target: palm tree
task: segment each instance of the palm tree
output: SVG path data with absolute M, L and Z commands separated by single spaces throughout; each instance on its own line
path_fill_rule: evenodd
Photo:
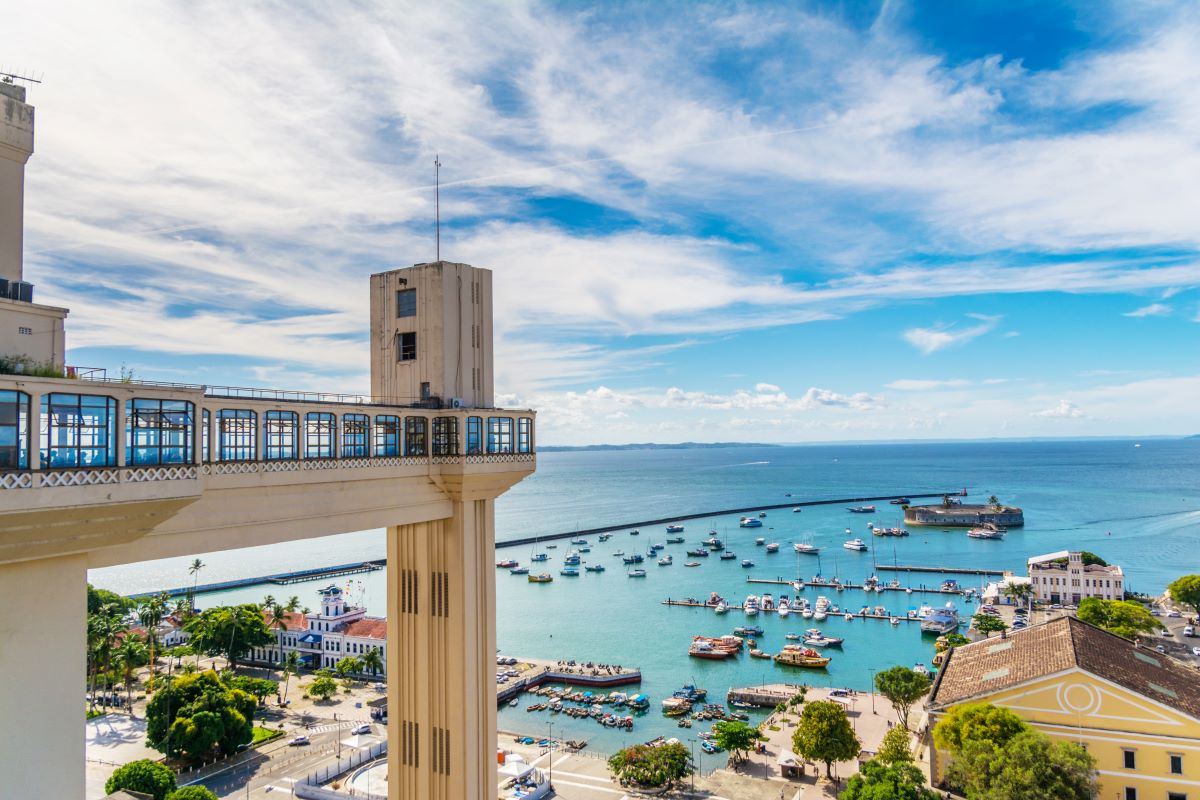
M 1005 595 L 1026 606 L 1028 611 L 1029 600 L 1034 593 L 1032 585 L 1024 582 L 1018 583 L 1009 583 L 1005 584 L 1002 590 Z
M 364 653 L 361 657 L 361 662 L 364 670 L 370 669 L 372 676 L 377 676 L 379 672 L 384 669 L 384 661 L 378 648 L 371 648 Z
M 1000 508 L 1001 504 L 997 496 L 995 495 L 991 495 L 988 500 L 988 504 L 994 508 Z
M 102 669 L 104 676 L 105 707 L 108 705 L 107 697 L 110 691 L 111 660 L 114 648 L 118 640 L 129 626 L 121 616 L 119 607 L 114 604 L 105 604 L 98 615 L 97 646 L 96 658 L 98 669 Z
M 127 694 L 127 707 L 132 717 L 132 688 L 134 681 L 134 673 L 138 666 L 146 665 L 147 649 L 145 644 L 136 634 L 129 634 L 124 637 L 115 651 L 118 663 L 122 671 L 123 681 Z
M 193 588 L 188 598 L 188 600 L 194 613 L 194 600 L 198 579 L 198 573 L 206 566 L 200 558 L 195 558 L 189 567 L 188 571 L 193 577 Z
M 149 654 L 150 674 L 146 690 L 151 693 L 154 691 L 154 685 L 157 663 L 156 655 L 157 633 L 157 628 L 165 615 L 170 596 L 163 592 L 140 605 L 137 613 L 139 621 L 146 630 L 146 637 L 149 644 Z
M 283 660 L 283 673 L 285 682 L 282 700 L 286 704 L 287 693 L 291 675 L 298 675 L 298 671 L 300 667 L 300 658 L 299 653 L 295 651 L 290 651 Z

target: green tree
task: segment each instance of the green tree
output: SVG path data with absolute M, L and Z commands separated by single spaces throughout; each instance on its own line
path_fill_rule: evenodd
M 219 800 L 216 794 L 207 788 L 201 785 L 192 785 L 179 788 L 168 794 L 166 800 Z
M 108 606 L 114 607 L 117 613 L 122 614 L 135 606 L 137 602 L 109 590 L 96 588 L 89 583 L 87 587 L 87 610 L 90 615 L 100 613 L 103 607 Z
M 1016 714 L 1004 708 L 984 703 L 956 706 L 934 728 L 933 735 L 936 746 L 955 755 L 961 751 L 965 743 L 973 741 L 989 741 L 1001 748 L 1015 736 L 1027 729 L 1027 724 Z
M 1097 598 L 1085 598 L 1079 605 L 1077 616 L 1080 620 L 1126 638 L 1134 638 L 1140 633 L 1147 633 L 1157 631 L 1160 625 L 1144 606 L 1134 601 L 1116 600 L 1105 600 Z
M 861 751 L 861 743 L 853 731 L 844 709 L 840 704 L 829 701 L 816 701 L 805 704 L 800 721 L 793 736 L 793 747 L 795 752 L 805 758 L 825 763 L 826 777 L 832 779 L 832 763 L 854 759 Z
M 191 647 L 210 656 L 225 656 L 231 669 L 236 669 L 237 662 L 253 649 L 271 643 L 273 638 L 264 620 L 260 608 L 252 603 L 235 606 L 221 606 L 205 610 L 189 619 L 184 627 L 191 635 Z
M 913 763 L 914 759 L 911 748 L 910 734 L 907 729 L 898 726 L 890 729 L 884 736 L 879 750 L 875 759 L 885 764 Z
M 226 754 L 234 753 L 238 745 L 251 741 L 253 716 L 258 704 L 254 697 L 246 692 L 228 687 L 213 670 L 179 676 L 162 686 L 147 705 L 147 741 L 150 746 L 170 756 L 181 756 L 195 760 L 208 756 L 214 743 Z
M 986 637 L 995 632 L 1002 632 L 1007 630 L 1009 626 L 998 616 L 987 614 L 982 612 L 975 615 L 972 619 L 972 626 L 977 632 L 982 633 Z
M 1025 582 L 1005 583 L 1002 592 L 1017 604 L 1024 607 L 1028 608 L 1030 598 L 1034 596 L 1034 590 L 1032 584 Z
M 222 678 L 224 684 L 232 689 L 238 689 L 254 696 L 260 704 L 269 696 L 278 692 L 278 682 L 273 680 L 237 675 L 228 674 Z
M 137 614 L 139 621 L 146 631 L 146 639 L 149 645 L 149 655 L 150 673 L 147 685 L 148 692 L 153 692 L 157 661 L 156 655 L 157 633 L 157 628 L 166 614 L 169 598 L 166 592 L 162 592 L 150 598 L 138 607 Z
M 970 800 L 1039 800 L 1050 797 L 1060 800 L 1090 800 L 1096 796 L 1097 784 L 1094 774 L 1095 761 L 1081 746 L 1070 742 L 1054 742 L 1039 732 L 1027 727 L 1002 745 L 986 740 L 969 740 L 958 755 L 952 758 L 947 767 L 946 778 L 951 785 L 962 790 Z
M 373 647 L 365 652 L 361 657 L 363 669 L 371 672 L 372 676 L 376 676 L 384 670 L 384 659 L 381 650 Z
M 317 672 L 316 677 L 310 684 L 307 690 L 309 695 L 317 698 L 321 700 L 327 700 L 329 697 L 337 692 L 337 685 L 329 670 L 323 669 Z
M 288 621 L 291 615 L 296 612 L 300 605 L 298 596 L 292 596 L 286 604 L 282 604 L 276 601 L 269 595 L 267 599 L 271 601 L 269 606 L 264 606 L 264 610 L 268 612 L 269 616 L 270 627 L 276 628 L 277 634 L 277 649 L 283 659 L 283 638 L 288 629 Z
M 1000 508 L 1001 504 L 997 496 L 993 494 L 989 497 L 988 501 L 988 505 L 994 508 Z
M 625 748 L 619 751 L 607 761 L 610 769 L 621 785 L 633 785 L 643 788 L 671 787 L 678 781 L 691 774 L 694 769 L 689 749 L 681 743 L 674 742 L 655 745 L 641 744 Z
M 282 667 L 284 679 L 284 687 L 282 697 L 282 701 L 286 701 L 288 688 L 291 677 L 299 674 L 300 662 L 300 658 L 299 653 L 292 651 L 287 653 L 284 659 Z
M 912 706 L 929 691 L 932 682 L 928 675 L 924 675 L 904 666 L 895 666 L 876 674 L 875 679 L 875 688 L 890 701 L 901 725 L 907 732 L 909 722 L 908 718 Z
M 734 763 L 740 763 L 744 758 L 744 754 L 753 749 L 757 741 L 763 737 L 757 729 L 741 721 L 720 721 L 713 726 L 716 744 L 733 755 Z
M 334 667 L 335 674 L 344 679 L 349 675 L 360 673 L 362 670 L 362 660 L 355 656 L 345 656 L 337 661 Z
M 1108 566 L 1107 561 L 1096 554 L 1089 551 L 1080 551 L 1081 561 L 1085 566 L 1089 565 Z M 1064 568 L 1067 566 L 1069 560 L 1066 556 L 1049 562 Z
M 878 759 L 873 759 L 864 763 L 858 773 L 849 779 L 846 790 L 839 795 L 839 800 L 937 800 L 940 795 L 925 786 L 925 778 L 921 770 L 911 763 L 901 763 L 887 764 Z M 903 730 L 894 727 L 892 731 Z
M 1179 578 L 1168 585 L 1168 592 L 1173 601 L 1177 604 L 1191 607 L 1195 614 L 1200 615 L 1200 575 L 1187 575 Z
M 114 653 L 118 666 L 122 672 L 122 681 L 127 693 L 127 705 L 132 715 L 132 687 L 136 683 L 135 672 L 137 668 L 147 663 L 147 648 L 143 641 L 137 636 L 131 633 L 124 637 Z
M 176 780 L 174 772 L 165 766 L 146 759 L 131 762 L 115 770 L 105 784 L 105 793 L 112 794 L 120 790 L 127 790 L 145 793 L 157 800 L 165 800 L 167 793 L 176 788 Z

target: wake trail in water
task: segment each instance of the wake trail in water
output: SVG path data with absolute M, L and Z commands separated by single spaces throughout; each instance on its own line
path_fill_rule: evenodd
M 1095 525 L 1110 522 L 1114 522 L 1133 521 L 1187 515 L 1200 515 L 1200 509 L 1179 511 L 1123 517 L 1115 517 L 1086 521 L 1082 525 Z

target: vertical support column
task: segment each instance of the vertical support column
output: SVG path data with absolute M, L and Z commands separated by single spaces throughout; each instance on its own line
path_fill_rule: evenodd
M 494 500 L 453 500 L 451 518 L 388 528 L 388 619 L 389 797 L 393 800 L 450 800 L 493 796 L 496 783 L 495 743 L 496 717 L 494 674 L 495 642 L 495 570 L 491 566 L 494 549 Z
M 0 717 L 7 729 L 0 752 L 0 769 L 6 797 L 80 798 L 85 795 L 83 725 L 85 710 L 83 701 L 86 671 L 86 558 L 85 554 L 0 565 L 0 625 Z
M 28 439 L 29 450 L 28 457 L 28 466 L 31 471 L 37 471 L 42 468 L 40 451 L 41 439 L 41 407 L 42 395 L 38 392 L 26 389 L 29 398 Z

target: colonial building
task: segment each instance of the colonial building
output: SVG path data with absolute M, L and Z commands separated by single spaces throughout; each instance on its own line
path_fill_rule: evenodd
M 1101 797 L 1122 800 L 1184 800 L 1200 798 L 1200 673 L 1183 663 L 1071 617 L 1064 617 L 998 638 L 991 638 L 950 650 L 933 687 L 929 701 L 930 729 L 954 707 L 968 703 L 990 703 L 1008 708 L 1048 736 L 1081 744 L 1096 758 Z M 944 773 L 946 754 L 938 752 L 930 742 L 931 771 L 938 781 Z
M 296 612 L 287 613 L 281 621 L 274 620 L 265 612 L 268 623 L 277 637 L 277 643 L 253 650 L 246 662 L 273 665 L 281 664 L 289 652 L 297 652 L 304 667 L 312 669 L 333 668 L 340 659 L 348 656 L 361 657 L 372 651 L 378 651 L 382 660 L 386 650 L 387 634 L 387 622 L 385 618 L 366 616 L 365 609 L 347 605 L 342 589 L 332 585 L 318 591 L 321 599 L 320 614 L 307 614 Z M 382 667 L 375 671 L 364 669 L 363 674 L 384 676 L 386 670 Z
M 1077 604 L 1083 599 L 1090 597 L 1108 600 L 1120 600 L 1124 598 L 1123 572 L 1119 566 L 1105 566 L 1084 563 L 1081 552 L 1060 551 L 1030 558 L 1028 562 L 1029 577 L 1037 600 L 1049 603 Z

